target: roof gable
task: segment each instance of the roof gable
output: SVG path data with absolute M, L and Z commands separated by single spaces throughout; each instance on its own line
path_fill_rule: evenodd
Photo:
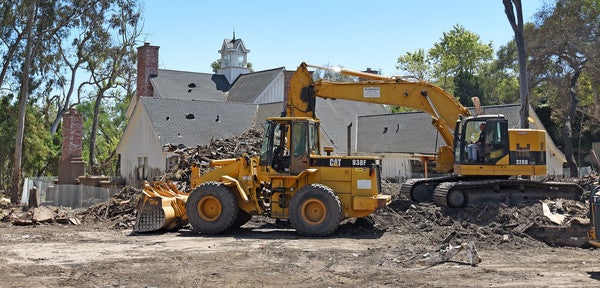
M 235 39 L 235 36 L 234 39 L 224 39 L 221 49 L 221 50 L 217 51 L 222 54 L 226 51 L 231 50 L 239 51 L 244 53 L 248 53 L 251 51 L 247 49 L 241 39 Z
M 279 75 L 283 73 L 284 67 L 267 70 L 240 75 L 234 83 L 233 83 L 231 88 L 227 94 L 227 102 L 236 102 L 253 103 L 261 94 L 275 79 Z M 283 100 L 283 94 L 281 96 Z

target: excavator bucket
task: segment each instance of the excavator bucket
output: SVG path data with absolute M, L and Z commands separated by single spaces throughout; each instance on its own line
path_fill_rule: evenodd
M 185 210 L 185 205 L 187 201 L 188 194 L 179 190 L 173 182 L 151 182 L 153 183 L 144 182 L 142 192 L 144 195 L 140 203 L 136 217 L 136 221 L 133 230 L 134 233 L 152 232 L 177 230 L 188 222 Z

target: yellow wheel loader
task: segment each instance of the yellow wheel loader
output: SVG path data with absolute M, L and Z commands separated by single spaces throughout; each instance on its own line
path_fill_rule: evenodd
M 144 232 L 175 229 L 188 222 L 196 232 L 204 234 L 217 234 L 242 225 L 249 221 L 252 215 L 260 215 L 278 219 L 287 219 L 299 234 L 307 236 L 326 236 L 334 233 L 343 219 L 351 217 L 365 217 L 390 203 L 392 196 L 381 194 L 380 175 L 381 163 L 380 158 L 320 155 L 319 138 L 319 120 L 307 117 L 269 117 L 265 124 L 265 133 L 260 156 L 210 161 L 211 170 L 200 176 L 198 165 L 192 167 L 191 185 L 194 190 L 188 195 L 171 186 L 169 191 L 161 182 L 145 185 L 143 202 L 138 211 L 134 232 Z

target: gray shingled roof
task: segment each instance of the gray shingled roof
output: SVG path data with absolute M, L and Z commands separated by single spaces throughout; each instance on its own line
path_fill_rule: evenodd
M 347 153 L 347 126 L 353 122 L 352 131 L 356 131 L 357 123 L 357 116 L 362 115 L 371 115 L 376 114 L 389 113 L 389 110 L 382 105 L 346 100 L 316 98 L 316 115 L 321 121 L 321 126 L 325 133 L 322 133 L 322 140 L 326 141 L 331 138 L 337 154 Z M 355 141 L 351 141 L 354 148 Z M 352 151 L 356 150 L 352 148 Z
M 232 85 L 232 86 L 228 93 L 227 100 L 229 102 L 234 102 L 253 103 L 256 99 L 274 80 L 278 74 L 283 73 L 284 67 L 245 74 L 240 75 Z
M 154 97 L 175 99 L 192 100 L 212 101 L 223 102 L 225 99 L 225 93 L 231 88 L 227 80 L 224 75 L 220 75 L 205 73 L 200 73 L 179 71 L 159 69 L 157 77 L 150 79 L 154 89 Z
M 172 99 L 164 99 L 149 97 L 142 97 L 141 102 L 147 113 L 156 132 L 160 139 L 161 145 L 170 144 L 176 145 L 181 144 L 191 147 L 209 144 L 211 139 L 228 138 L 239 135 L 251 128 L 257 117 L 257 112 L 259 105 L 239 103 L 230 103 Z M 187 115 L 193 115 L 193 119 L 186 119 Z
M 258 109 L 255 118 L 256 120 L 253 128 L 257 129 L 262 130 L 262 126 L 264 123 L 267 117 L 280 117 L 284 106 L 283 102 L 273 102 L 275 103 L 262 104 L 258 105 Z
M 436 153 L 437 147 L 445 144 L 443 140 L 438 134 L 437 131 L 431 124 L 431 118 L 428 113 L 420 112 L 410 112 L 406 113 L 399 113 L 379 115 L 359 116 L 358 121 L 357 151 L 361 152 L 376 153 Z M 503 114 L 507 119 L 510 128 L 518 127 L 520 104 L 511 105 L 489 106 L 483 107 L 483 114 Z M 531 128 L 544 129 L 542 125 L 536 122 L 530 125 Z M 472 115 L 474 113 L 472 107 L 470 109 Z M 388 127 L 385 134 L 384 127 Z

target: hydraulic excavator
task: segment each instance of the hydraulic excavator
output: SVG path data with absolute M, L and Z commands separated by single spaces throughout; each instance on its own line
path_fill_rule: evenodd
M 331 147 L 325 147 L 326 155 L 321 155 L 319 144 L 319 121 L 315 114 L 316 97 L 349 100 L 406 107 L 425 112 L 431 116 L 432 124 L 447 144 L 439 147 L 436 157 L 436 169 L 449 176 L 409 180 L 401 186 L 401 193 L 406 193 L 415 201 L 420 202 L 433 200 L 437 205 L 453 207 L 493 202 L 518 202 L 557 197 L 571 199 L 579 198 L 583 189 L 573 183 L 529 181 L 528 176 L 546 175 L 546 131 L 531 129 L 509 129 L 507 119 L 502 115 L 485 115 L 471 116 L 469 110 L 443 89 L 427 82 L 394 77 L 388 77 L 341 69 L 336 72 L 365 79 L 357 82 L 332 82 L 324 80 L 314 81 L 308 68 L 324 68 L 301 63 L 290 81 L 289 97 L 281 117 L 268 118 L 265 125 L 265 133 L 260 156 L 211 161 L 210 167 L 217 168 L 201 176 L 197 168 L 192 168 L 191 183 L 193 191 L 189 196 L 177 191 L 164 191 L 164 182 L 146 186 L 144 200 L 138 212 L 134 233 L 180 226 L 187 219 L 195 231 L 208 234 L 215 234 L 246 223 L 252 215 L 264 215 L 278 219 L 287 219 L 301 235 L 322 236 L 331 235 L 343 217 L 365 217 L 390 202 L 390 196 L 380 194 L 380 159 L 375 157 L 355 156 L 331 156 Z M 474 150 L 477 156 L 469 159 L 466 152 L 482 132 L 487 136 Z M 477 130 L 481 123 L 486 123 L 485 132 Z M 176 211 L 186 210 L 185 216 Z
M 449 176 L 420 179 L 412 179 L 402 184 L 400 192 L 409 195 L 412 200 L 420 202 L 433 200 L 437 205 L 456 208 L 493 202 L 506 202 L 513 204 L 549 198 L 579 199 L 583 193 L 582 187 L 574 183 L 533 181 L 530 176 L 546 176 L 546 134 L 544 130 L 532 129 L 509 129 L 507 119 L 502 115 L 471 115 L 468 109 L 459 103 L 456 98 L 437 86 L 423 81 L 411 81 L 404 78 L 382 76 L 340 69 L 340 73 L 368 80 L 356 82 L 333 82 L 322 80 L 304 86 L 301 100 L 309 102 L 317 97 L 326 98 L 341 99 L 406 107 L 425 112 L 431 116 L 432 124 L 447 144 L 439 147 L 436 156 L 436 170 Z M 296 73 L 306 73 L 307 64 L 303 63 Z M 485 133 L 482 141 L 478 137 L 481 133 Z M 485 132 L 479 129 L 485 125 Z M 311 67 L 329 69 L 316 66 Z M 471 156 L 468 150 L 472 150 Z

